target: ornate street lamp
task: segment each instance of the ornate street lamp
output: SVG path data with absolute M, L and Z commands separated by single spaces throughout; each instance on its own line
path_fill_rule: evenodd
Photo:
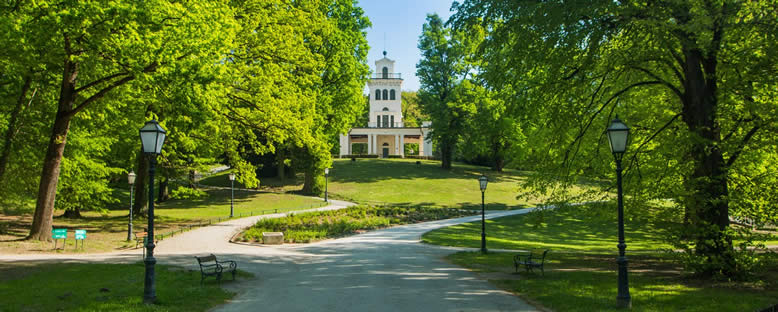
M 148 224 L 146 244 L 145 272 L 144 291 L 144 303 L 150 304 L 156 302 L 155 285 L 155 271 L 154 266 L 157 260 L 153 257 L 154 243 L 154 178 L 156 162 L 156 158 L 161 152 L 166 136 L 166 132 L 155 119 L 147 122 L 139 131 L 142 143 L 143 151 L 149 159 L 149 195 Z
M 481 248 L 481 253 L 487 253 L 486 245 L 485 222 L 485 193 L 486 187 L 487 189 L 488 180 L 486 176 L 482 175 L 479 179 L 479 184 L 482 195 L 482 219 Z
M 327 202 L 328 202 L 328 180 L 329 168 L 325 168 L 325 196 L 324 201 Z
M 129 216 L 128 228 L 127 237 L 127 241 L 131 241 L 131 237 L 133 226 L 132 222 L 133 216 L 133 203 L 134 185 L 136 177 L 136 174 L 132 170 L 128 175 L 128 183 L 130 186 L 131 193 L 130 197 Z
M 631 308 L 631 298 L 629 292 L 627 269 L 627 260 L 625 256 L 625 251 L 626 247 L 624 235 L 623 203 L 622 186 L 622 168 L 621 161 L 628 145 L 629 131 L 629 127 L 625 124 L 616 116 L 607 130 L 607 134 L 611 151 L 616 161 L 618 204 L 618 247 L 619 251 L 618 264 L 618 286 L 617 303 L 620 308 Z
M 231 219 L 234 215 L 234 186 L 235 174 L 233 173 L 229 173 L 228 177 L 231 182 L 231 202 L 230 217 Z

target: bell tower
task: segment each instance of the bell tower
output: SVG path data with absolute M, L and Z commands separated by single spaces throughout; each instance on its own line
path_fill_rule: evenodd
M 402 81 L 401 74 L 394 71 L 394 67 L 395 61 L 386 57 L 387 52 L 383 51 L 384 57 L 375 62 L 375 71 L 368 83 L 368 88 L 370 92 L 370 111 L 368 128 L 403 128 L 403 119 L 401 105 L 401 93 Z

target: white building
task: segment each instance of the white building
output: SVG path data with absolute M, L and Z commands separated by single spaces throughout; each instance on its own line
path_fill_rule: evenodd
M 403 122 L 401 93 L 402 81 L 401 74 L 394 72 L 394 60 L 388 59 L 384 50 L 384 57 L 375 62 L 376 70 L 372 78 L 367 82 L 370 93 L 369 121 L 367 127 L 350 129 L 347 135 L 340 135 L 340 157 L 351 154 L 355 144 L 366 144 L 367 154 L 377 155 L 382 158 L 394 155 L 405 157 L 403 147 L 407 144 L 418 143 L 419 150 L 413 152 L 423 156 L 432 156 L 432 143 L 428 140 L 429 128 L 429 122 L 425 122 L 422 127 L 405 127 Z

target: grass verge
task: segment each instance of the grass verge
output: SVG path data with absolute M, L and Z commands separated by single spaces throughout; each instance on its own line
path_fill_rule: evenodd
M 409 208 L 357 206 L 344 209 L 294 214 L 283 218 L 263 219 L 241 234 L 239 239 L 245 241 L 262 241 L 262 232 L 283 232 L 285 243 L 306 243 L 327 238 L 338 237 L 364 231 L 388 227 L 394 225 L 422 222 L 473 215 L 472 211 L 453 209 L 427 208 L 415 207 Z
M 486 223 L 487 245 L 488 249 L 540 250 L 550 249 L 545 266 L 546 274 L 520 272 L 514 274 L 513 253 L 491 252 L 485 255 L 473 252 L 462 252 L 448 256 L 450 261 L 482 274 L 497 286 L 515 293 L 531 302 L 555 311 L 616 311 L 617 262 L 617 226 L 615 208 L 609 204 L 572 206 L 491 220 Z M 748 281 L 728 281 L 700 280 L 683 273 L 683 268 L 673 255 L 659 251 L 671 247 L 666 243 L 664 230 L 670 226 L 645 215 L 637 215 L 625 224 L 630 289 L 634 311 L 756 311 L 778 303 L 778 261 L 774 253 L 765 253 L 758 256 L 762 266 Z M 422 240 L 428 243 L 451 246 L 480 247 L 480 221 L 431 231 L 422 236 Z
M 513 253 L 490 253 L 483 255 L 478 252 L 462 252 L 451 255 L 447 258 L 454 263 L 482 273 L 496 286 L 512 292 L 529 301 L 555 311 L 624 311 L 616 307 L 617 285 L 617 271 L 616 254 L 588 254 L 557 252 L 552 250 L 547 257 L 544 277 L 539 272 L 531 273 L 521 272 L 515 275 L 512 263 Z M 778 303 L 778 291 L 774 282 L 759 281 L 747 282 L 716 282 L 695 280 L 683 277 L 672 259 L 662 255 L 650 254 L 629 255 L 629 282 L 632 301 L 632 311 L 758 311 Z
M 0 263 L 0 300 L 3 311 L 205 311 L 230 299 L 235 295 L 224 290 L 214 283 L 200 284 L 199 271 L 189 271 L 181 268 L 163 265 L 156 265 L 156 293 L 159 302 L 154 305 L 145 305 L 142 301 L 144 282 L 144 267 L 143 263 L 129 264 L 76 263 L 62 264 L 41 263 L 9 264 Z

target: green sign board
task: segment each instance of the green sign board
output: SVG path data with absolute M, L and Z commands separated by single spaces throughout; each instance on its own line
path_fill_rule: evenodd
M 67 237 L 67 229 L 53 229 L 52 232 L 52 238 L 55 239 L 66 239 Z
M 77 240 L 81 240 L 86 239 L 86 230 L 75 230 L 75 239 Z

